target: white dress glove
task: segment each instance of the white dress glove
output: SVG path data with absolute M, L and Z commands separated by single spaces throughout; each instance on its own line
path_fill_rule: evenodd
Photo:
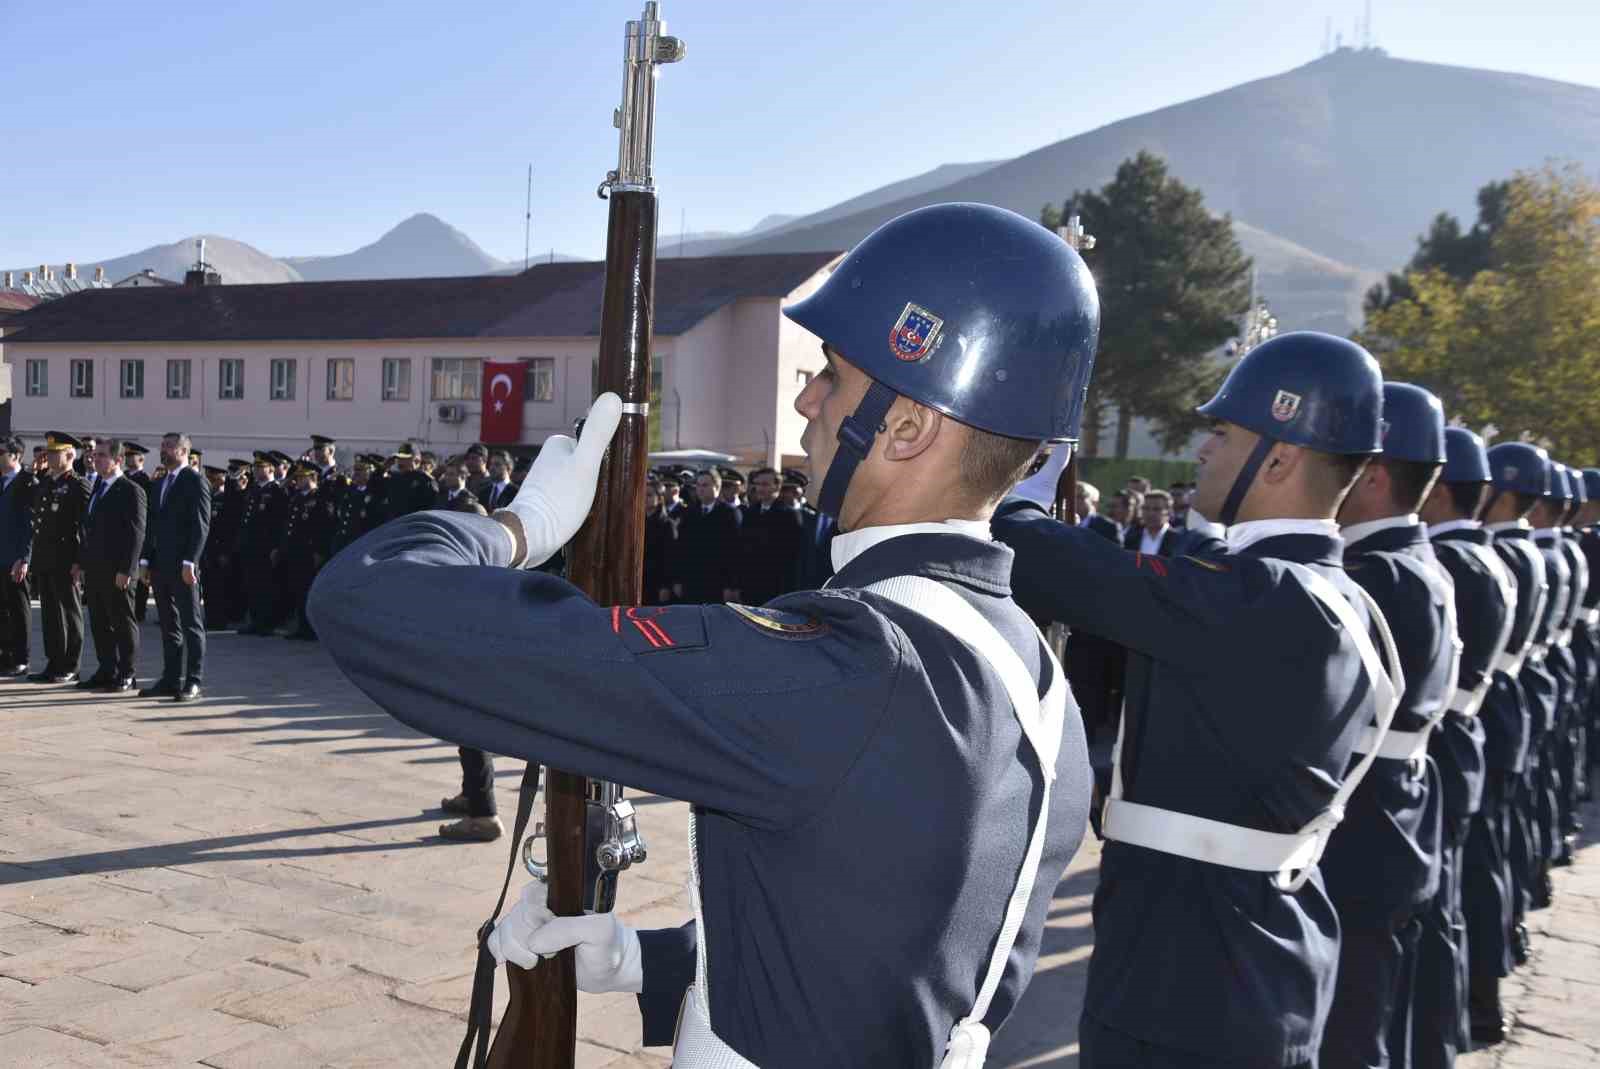
M 574 917 L 556 917 L 544 906 L 545 886 L 533 881 L 525 886 L 520 899 L 497 923 L 488 941 L 488 949 L 498 962 L 512 964 L 531 970 L 539 961 L 569 947 L 575 947 L 577 989 L 592 993 L 621 992 L 640 993 L 643 982 L 641 946 L 635 929 L 621 923 L 612 912 Z
M 1060 476 L 1073 452 L 1073 445 L 1062 443 L 1054 446 L 1052 452 L 1038 472 L 1020 481 L 1012 492 L 1016 495 L 1032 501 L 1048 510 L 1055 504 L 1057 486 Z
M 520 520 L 526 544 L 524 567 L 535 568 L 557 553 L 576 533 L 588 515 L 594 499 L 601 461 L 622 416 L 622 403 L 615 393 L 606 393 L 597 398 L 589 412 L 579 442 L 560 434 L 546 440 L 518 492 L 507 508 Z

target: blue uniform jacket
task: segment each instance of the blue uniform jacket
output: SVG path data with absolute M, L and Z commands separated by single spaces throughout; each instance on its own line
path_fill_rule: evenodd
M 1462 643 L 1458 688 L 1469 693 L 1494 674 L 1494 661 L 1501 651 L 1500 639 L 1513 608 L 1502 588 L 1497 574 L 1478 553 L 1487 553 L 1498 563 L 1489 547 L 1490 535 L 1481 528 L 1464 528 L 1446 532 L 1432 538 L 1435 554 L 1454 584 L 1458 636 Z M 1481 805 L 1485 766 L 1486 731 L 1481 708 L 1479 716 L 1469 717 L 1449 711 L 1430 740 L 1430 754 L 1439 770 L 1443 792 L 1444 835 L 1451 845 L 1464 842 L 1470 817 Z
M 1438 890 L 1441 825 L 1439 777 L 1430 760 L 1421 764 L 1378 758 L 1346 806 L 1346 817 L 1332 837 L 1322 865 L 1328 888 L 1345 924 L 1396 925 L 1433 900 Z M 1452 700 L 1448 677 L 1450 644 L 1446 603 L 1426 581 L 1425 569 L 1447 580 L 1428 541 L 1424 524 L 1385 528 L 1345 547 L 1344 562 L 1349 575 L 1370 593 L 1388 620 L 1400 657 L 1405 685 L 1390 728 L 1397 731 L 1418 731 Z
M 26 468 L 19 470 L 0 494 L 0 571 L 8 572 L 17 561 L 31 562 L 33 535 L 32 497 L 38 480 Z
M 1542 557 L 1532 543 L 1530 530 L 1513 526 L 1494 533 L 1493 546 L 1506 566 L 1516 589 L 1513 625 L 1505 652 L 1512 656 L 1525 653 L 1535 640 L 1548 592 Z M 1506 772 L 1521 773 L 1525 767 L 1533 730 L 1532 714 L 1520 674 L 1514 677 L 1501 670 L 1485 703 L 1486 757 L 1489 767 Z
M 855 588 L 893 575 L 920 574 L 948 585 L 994 623 L 1035 675 L 1042 696 L 1050 682 L 1037 631 L 1010 599 L 1011 553 L 1004 546 L 955 534 L 908 535 L 873 546 L 851 562 L 829 590 L 786 595 L 762 611 L 713 604 L 630 609 L 597 607 L 559 577 L 508 569 L 511 542 L 494 519 L 432 510 L 389 523 L 354 543 L 325 567 L 311 592 L 308 611 L 331 654 L 350 679 L 399 719 L 432 736 L 576 771 L 695 804 L 713 1026 L 725 1043 L 763 1067 L 936 1065 L 953 1022 L 970 1010 L 1022 860 L 1043 785 L 999 677 L 964 644 L 924 618 Z M 1053 890 L 1083 835 L 1090 789 L 1086 750 L 1075 707 L 1068 708 L 1044 858 L 1021 933 L 987 1023 L 1002 1023 L 1031 974 Z M 662 1007 L 675 1011 L 692 971 L 690 932 L 647 937 L 645 1009 L 653 1040 L 666 1041 Z M 439 641 L 457 643 L 441 669 Z
M 1266 539 L 1230 555 L 1219 541 L 1195 537 L 1186 555 L 1164 560 L 1126 551 L 1091 530 L 1056 523 L 1033 504 L 1009 498 L 991 523 L 996 536 L 1014 548 L 1017 600 L 1031 612 L 1129 647 L 1121 769 L 1126 799 L 1273 833 L 1298 831 L 1326 808 L 1339 787 L 1359 732 L 1375 715 L 1375 702 L 1353 641 L 1283 560 L 1308 565 L 1351 599 L 1363 620 L 1367 614 L 1341 564 L 1339 538 L 1296 533 Z M 1198 862 L 1120 842 L 1105 843 L 1094 907 L 1095 938 L 1084 1011 L 1087 1017 L 1146 1042 L 1232 1064 L 1291 1065 L 1315 1059 L 1334 990 L 1340 924 L 1317 873 L 1294 893 L 1278 890 L 1271 875 Z
M 1545 735 L 1555 729 L 1562 705 L 1563 674 L 1560 654 L 1552 655 L 1552 645 L 1565 619 L 1571 595 L 1571 574 L 1566 560 L 1555 535 L 1543 536 L 1535 533 L 1533 541 L 1544 562 L 1547 595 L 1534 638 L 1535 643 L 1546 648 L 1545 662 L 1529 662 L 1524 665 L 1521 678 L 1530 713 L 1530 746 L 1536 749 Z

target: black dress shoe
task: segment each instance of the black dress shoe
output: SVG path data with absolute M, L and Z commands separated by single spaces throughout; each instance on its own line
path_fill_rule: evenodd
M 146 698 L 170 697 L 178 693 L 178 686 L 172 682 L 158 681 L 149 687 L 143 689 L 138 692 L 138 696 Z
M 118 679 L 114 679 L 103 686 L 100 690 L 110 693 L 116 693 L 131 692 L 137 689 L 136 677 L 128 676 Z
M 79 680 L 76 684 L 76 688 L 85 690 L 102 688 L 114 681 L 114 677 L 97 672 L 89 678 Z
M 0 677 L 23 677 L 28 675 L 29 666 L 24 662 L 15 664 L 0 666 Z
M 1503 1017 L 1496 1019 L 1480 1020 L 1476 1019 L 1472 1020 L 1470 1026 L 1471 1039 L 1475 1045 L 1489 1046 L 1503 1042 L 1506 1036 L 1506 1028 L 1505 1021 Z
M 185 702 L 197 699 L 201 696 L 201 688 L 199 682 L 189 681 L 182 686 L 173 696 L 173 700 L 179 702 Z
M 26 680 L 30 682 L 41 683 L 50 682 L 55 674 L 47 668 L 38 672 L 27 675 Z
M 78 680 L 78 673 L 74 672 L 62 672 L 61 674 L 51 676 L 47 682 L 54 683 L 76 683 Z

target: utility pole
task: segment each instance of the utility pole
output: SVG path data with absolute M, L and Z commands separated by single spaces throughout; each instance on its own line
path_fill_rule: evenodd
M 525 236 L 524 259 L 524 271 L 528 270 L 529 266 L 531 231 L 531 195 L 532 167 L 531 162 L 528 167 L 527 178 L 527 191 L 525 209 Z

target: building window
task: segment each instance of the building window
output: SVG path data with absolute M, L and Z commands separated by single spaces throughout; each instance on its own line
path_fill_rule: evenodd
M 167 398 L 172 399 L 186 399 L 190 397 L 191 374 L 191 361 L 187 359 L 168 359 L 167 364 Z
M 382 363 L 382 401 L 409 401 L 411 397 L 411 371 L 412 361 L 408 358 L 385 358 Z
M 327 360 L 327 401 L 353 401 L 354 391 L 355 360 L 349 358 L 336 358 Z
M 125 359 L 120 361 L 120 396 L 125 399 L 138 399 L 143 397 L 144 391 L 144 361 L 140 359 Z
M 477 358 L 433 358 L 432 363 L 432 399 L 437 401 L 478 400 L 480 395 L 481 373 L 481 360 Z
M 525 400 L 547 402 L 554 400 L 554 385 L 556 360 L 552 358 L 533 358 L 528 360 L 525 381 Z
M 25 362 L 25 388 L 26 396 L 35 397 L 43 397 L 48 395 L 48 361 L 43 359 L 30 359 Z
M 809 385 L 813 378 L 814 373 L 807 370 L 797 370 L 796 375 L 796 384 L 803 388 Z
M 70 396 L 74 398 L 92 398 L 94 394 L 93 383 L 93 361 L 86 359 L 75 359 L 70 361 Z
M 297 361 L 290 359 L 273 359 L 270 364 L 270 400 L 293 400 L 295 396 L 295 388 Z
M 242 399 L 243 393 L 244 363 L 242 359 L 227 358 L 219 361 L 218 397 L 225 400 Z

